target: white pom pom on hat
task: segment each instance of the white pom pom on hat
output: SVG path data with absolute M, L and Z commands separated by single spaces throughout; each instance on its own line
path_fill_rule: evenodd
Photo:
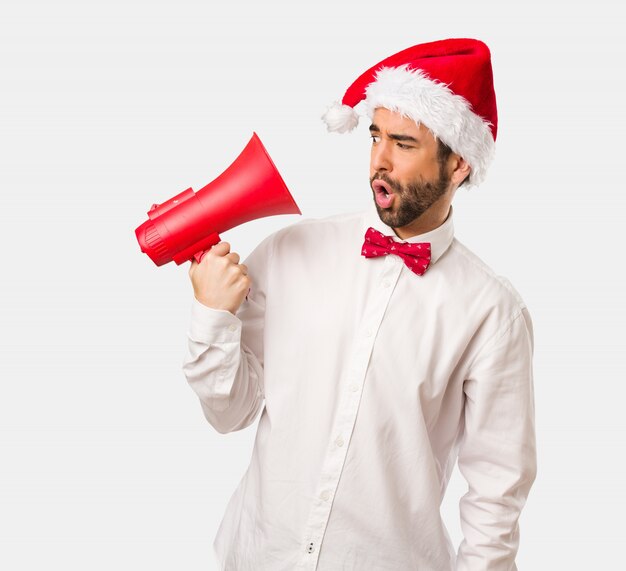
M 359 119 L 358 113 L 351 106 L 342 104 L 341 102 L 335 102 L 330 106 L 322 117 L 327 126 L 329 131 L 342 133 L 351 131 L 358 125 Z
M 484 178 L 495 151 L 495 142 L 497 131 L 497 110 L 489 48 L 479 40 L 462 38 L 442 40 L 413 46 L 383 60 L 363 73 L 349 87 L 341 101 L 332 105 L 322 117 L 329 131 L 344 133 L 352 130 L 358 125 L 358 114 L 353 107 L 362 102 L 370 119 L 376 108 L 381 107 L 400 113 L 429 128 L 433 134 L 468 162 L 472 168 L 468 183 L 478 185 Z

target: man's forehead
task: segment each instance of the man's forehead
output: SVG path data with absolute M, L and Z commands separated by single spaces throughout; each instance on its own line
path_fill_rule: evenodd
M 392 132 L 396 134 L 404 134 L 408 135 L 426 137 L 431 136 L 434 140 L 434 136 L 428 127 L 423 124 L 417 122 L 411 118 L 394 111 L 379 106 L 375 111 L 372 118 L 372 123 L 370 127 L 370 131 L 385 132 Z

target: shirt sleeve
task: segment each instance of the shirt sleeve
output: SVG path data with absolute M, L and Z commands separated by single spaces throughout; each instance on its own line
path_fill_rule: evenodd
M 252 282 L 250 292 L 235 315 L 226 310 L 208 308 L 193 298 L 186 353 L 183 362 L 183 371 L 189 384 L 199 398 L 205 418 L 219 433 L 226 433 L 242 429 L 252 424 L 262 406 L 264 398 L 263 380 L 264 322 L 267 277 L 271 260 L 271 235 L 255 249 L 245 261 Z
M 532 368 L 533 342 L 532 322 L 528 310 L 524 308 L 487 342 L 476 358 L 464 383 L 465 402 L 464 433 L 460 444 L 458 460 L 459 469 L 468 483 L 468 491 L 460 501 L 461 526 L 464 538 L 459 547 L 456 571 L 517 571 L 515 560 L 519 544 L 518 520 L 536 475 L 536 456 L 533 375 Z

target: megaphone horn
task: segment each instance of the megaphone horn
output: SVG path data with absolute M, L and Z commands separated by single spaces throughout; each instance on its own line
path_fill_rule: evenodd
M 156 204 L 147 212 L 149 219 L 134 230 L 142 252 L 146 253 L 158 267 L 173 260 L 179 265 L 194 258 L 199 262 L 204 252 L 220 241 L 219 233 L 254 219 L 281 214 L 302 214 L 257 134 L 253 133 L 252 137 L 244 149 L 231 165 L 216 179 L 196 192 L 189 188 L 160 205 Z

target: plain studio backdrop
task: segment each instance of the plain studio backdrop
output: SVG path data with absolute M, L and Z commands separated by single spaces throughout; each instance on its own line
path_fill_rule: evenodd
M 197 190 L 222 173 L 257 131 L 306 218 L 364 209 L 372 199 L 368 181 L 369 142 L 366 119 L 349 135 L 328 134 L 319 117 L 361 72 L 386 56 L 417 43 L 450 37 L 478 37 L 491 47 L 500 118 L 496 159 L 483 186 L 472 190 L 459 189 L 454 202 L 456 236 L 517 288 L 531 311 L 535 328 L 535 383 L 539 472 L 521 519 L 521 545 L 517 560 L 521 571 L 623 569 L 625 400 L 624 333 L 625 318 L 622 220 L 625 210 L 621 140 L 624 130 L 622 21 L 613 2 L 313 2 L 63 1 L 4 2 L 0 22 L 0 242 L 2 246 L 0 404 L 0 567 L 4 570 L 216 570 L 211 545 L 227 503 L 249 463 L 256 427 L 221 436 L 209 426 L 181 370 L 192 298 L 187 265 L 156 267 L 139 249 L 134 233 L 150 206 L 191 187 Z M 222 235 L 244 259 L 262 238 L 302 217 L 293 215 L 259 219 Z M 466 487 L 456 468 L 441 510 L 456 547 L 461 539 L 457 504 Z

